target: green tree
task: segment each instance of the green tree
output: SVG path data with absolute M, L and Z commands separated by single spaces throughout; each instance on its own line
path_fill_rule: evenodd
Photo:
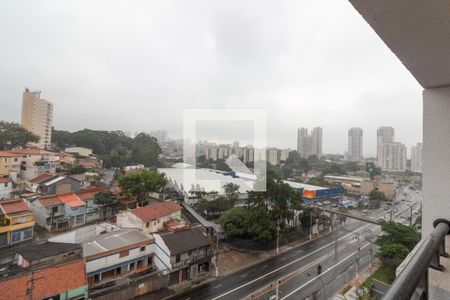
M 402 261 L 406 258 L 410 251 L 407 247 L 401 244 L 397 243 L 388 243 L 390 244 L 385 244 L 381 246 L 378 253 L 377 254 L 378 256 L 381 260 L 384 266 L 385 265 L 390 266 L 395 268 L 399 266 Z
M 144 133 L 141 133 L 134 138 L 133 160 L 137 163 L 141 163 L 148 167 L 154 167 L 158 166 L 158 157 L 160 153 L 161 155 L 161 150 L 157 142 L 156 138 Z
M 109 168 L 112 167 L 122 168 L 133 163 L 133 159 L 132 150 L 128 148 L 127 148 L 121 144 L 119 144 L 114 148 L 107 154 L 102 157 L 104 165 Z
M 376 167 L 374 162 L 366 162 L 366 170 L 369 174 L 371 179 L 373 180 L 375 176 L 380 175 L 381 175 L 381 168 L 377 167 Z
M 380 191 L 376 190 L 372 190 L 369 194 L 369 199 L 371 200 L 375 200 L 386 201 L 386 197 L 384 193 Z
M 36 135 L 30 132 L 18 124 L 12 122 L 0 121 L 0 150 L 9 150 L 15 147 L 25 147 L 27 143 L 32 142 L 36 143 L 39 142 L 39 136 Z
M 68 171 L 70 174 L 82 174 L 88 171 L 87 170 L 87 169 L 81 166 L 77 165 L 76 166 L 72 166 Z
M 388 244 L 400 244 L 406 247 L 410 252 L 420 240 L 420 236 L 414 228 L 391 221 L 389 222 L 383 222 L 382 227 L 383 234 L 378 237 L 376 244 L 381 247 Z
M 106 212 L 109 207 L 114 204 L 116 200 L 117 200 L 115 195 L 109 190 L 105 190 L 95 194 L 94 197 L 94 203 L 100 206 L 102 206 L 103 213 L 103 217 L 106 217 L 107 213 Z
M 119 184 L 124 194 L 135 197 L 139 201 L 141 206 L 143 206 L 145 198 L 149 192 L 157 192 L 161 190 L 166 184 L 167 180 L 164 174 L 160 174 L 154 170 L 145 170 L 140 172 L 123 175 L 119 178 Z
M 239 195 L 239 191 L 240 187 L 238 184 L 235 184 L 231 182 L 229 183 L 228 183 L 223 186 L 224 188 L 225 194 L 226 194 L 229 201 L 231 201 L 231 203 L 233 203 L 238 200 Z
M 234 207 L 226 212 L 219 220 L 219 223 L 222 227 L 225 233 L 229 237 L 245 237 L 247 232 L 246 227 L 246 223 L 248 210 L 244 208 L 240 207 Z

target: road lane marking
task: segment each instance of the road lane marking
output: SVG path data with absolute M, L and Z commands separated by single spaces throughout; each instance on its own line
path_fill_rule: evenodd
M 220 284 L 219 285 L 212 287 L 215 289 L 219 288 L 220 287 L 224 285 Z M 187 298 L 186 300 L 188 300 Z
M 264 269 L 268 267 L 268 265 L 264 265 L 262 268 Z
M 318 278 L 323 276 L 323 275 L 336 267 L 344 262 L 348 259 L 355 255 L 361 250 L 372 244 L 369 243 L 365 245 L 359 250 L 355 251 L 340 261 L 336 264 L 330 267 L 324 271 L 320 274 L 310 280 L 301 286 L 292 291 L 282 298 L 279 300 L 284 300 L 303 288 L 305 287 Z
M 212 300 L 220 299 L 221 298 L 242 288 L 255 282 L 260 280 L 289 266 L 324 249 L 330 246 L 335 244 L 336 239 L 335 241 L 334 241 L 319 248 L 305 255 L 282 266 L 263 275 L 248 282 L 237 287 L 222 294 L 211 299 Z M 352 235 L 356 232 L 360 231 L 367 227 L 375 225 L 373 224 L 367 224 L 345 235 L 338 239 L 336 240 L 338 241 L 346 238 Z
M 243 273 L 240 277 L 242 278 L 247 276 L 248 274 L 246 272 L 244 275 Z
M 282 257 L 281 260 L 282 261 L 286 259 L 286 257 Z
M 305 251 L 301 249 L 299 250 L 297 250 L 296 253 L 300 253 Z

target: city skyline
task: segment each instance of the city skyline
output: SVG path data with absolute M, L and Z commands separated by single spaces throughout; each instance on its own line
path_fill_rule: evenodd
M 41 90 L 44 98 L 51 99 L 55 106 L 53 123 L 55 128 L 72 131 L 87 128 L 103 130 L 148 131 L 165 128 L 172 137 L 182 137 L 182 114 L 184 108 L 236 107 L 265 108 L 268 112 L 268 145 L 296 148 L 295 128 L 319 126 L 324 128 L 323 153 L 343 153 L 347 150 L 346 132 L 349 127 L 362 127 L 365 133 L 364 148 L 368 154 L 375 155 L 376 137 L 372 137 L 377 128 L 385 124 L 396 128 L 397 138 L 409 147 L 422 140 L 422 117 L 421 88 L 404 67 L 347 2 L 331 3 L 325 7 L 316 1 L 233 3 L 208 2 L 172 3 L 135 3 L 124 6 L 112 2 L 58 4 L 43 1 L 39 3 L 28 2 L 29 10 L 24 11 L 22 4 L 12 2 L 3 6 L 0 12 L 0 30 L 3 40 L 0 56 L 0 101 L 2 105 L 0 120 L 20 122 L 21 93 L 24 87 Z M 106 16 L 120 16 L 121 22 Z M 231 15 L 234 22 L 228 22 Z

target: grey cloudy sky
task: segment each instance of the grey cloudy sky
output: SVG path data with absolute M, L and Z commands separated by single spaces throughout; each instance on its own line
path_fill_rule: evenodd
M 410 146 L 421 140 L 422 116 L 421 87 L 347 1 L 316 1 L 312 0 L 268 1 L 168 1 L 26 1 L 18 0 L 0 2 L 0 100 L 1 104 L 0 119 L 19 122 L 20 118 L 21 94 L 25 86 L 43 91 L 41 95 L 54 103 L 54 126 L 59 129 L 75 130 L 86 128 L 112 130 L 147 131 L 166 128 L 170 136 L 179 137 L 182 133 L 182 113 L 184 108 L 266 108 L 268 113 L 268 139 L 271 146 L 296 148 L 296 127 L 324 126 L 324 153 L 345 152 L 347 145 L 347 129 L 356 125 L 364 129 L 364 153 L 375 154 L 376 127 L 388 124 L 396 129 L 396 139 Z M 220 128 L 213 132 L 220 139 Z

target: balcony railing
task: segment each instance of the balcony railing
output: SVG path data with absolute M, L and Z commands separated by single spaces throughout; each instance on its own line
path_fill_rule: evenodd
M 383 299 L 389 300 L 406 299 L 428 299 L 429 295 L 428 287 L 428 269 L 429 267 L 443 272 L 443 267 L 440 263 L 440 256 L 448 257 L 448 255 L 445 251 L 445 239 L 446 235 L 450 234 L 450 220 L 438 219 L 434 222 L 434 229 L 421 243 L 417 248 L 415 253 L 410 258 L 406 265 L 384 296 Z

